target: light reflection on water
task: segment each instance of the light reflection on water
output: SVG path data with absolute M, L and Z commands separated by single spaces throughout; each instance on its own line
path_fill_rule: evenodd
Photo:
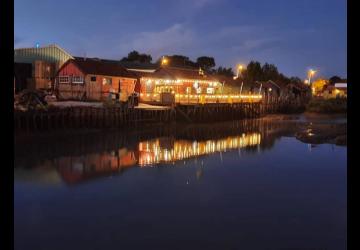
M 298 249 L 345 249 L 346 241 L 346 148 L 327 145 L 312 147 L 293 138 L 300 125 L 296 123 L 254 121 L 174 127 L 159 127 L 138 131 L 99 133 L 47 138 L 19 143 L 15 147 L 14 198 L 15 249 L 174 249 L 174 240 L 179 249 Z
M 168 131 L 155 138 L 152 131 L 146 136 L 139 138 L 133 135 L 118 133 L 114 137 L 110 134 L 98 134 L 79 137 L 77 141 L 67 138 L 68 141 L 62 142 L 56 139 L 47 140 L 40 142 L 32 148 L 25 147 L 26 142 L 19 145 L 20 156 L 15 156 L 15 175 L 18 179 L 31 180 L 35 177 L 30 173 L 37 169 L 36 179 L 39 179 L 39 172 L 49 173 L 49 169 L 57 170 L 62 180 L 69 184 L 77 183 L 86 180 L 122 172 L 129 168 L 155 166 L 161 164 L 168 164 L 193 158 L 203 157 L 220 152 L 221 159 L 223 152 L 238 150 L 245 149 L 249 152 L 260 152 L 260 146 L 265 149 L 273 144 L 277 132 L 282 131 L 282 126 L 274 124 L 267 124 L 256 121 L 241 121 L 239 122 L 218 124 L 214 126 L 192 126 L 183 130 L 176 128 Z M 263 136 L 268 137 L 262 141 Z M 73 145 L 76 141 L 79 145 Z
M 211 154 L 218 152 L 225 152 L 229 150 L 244 148 L 260 144 L 261 140 L 261 133 L 252 133 L 244 134 L 244 133 L 240 136 L 234 136 L 216 140 L 197 141 L 177 140 L 173 140 L 170 138 L 160 138 L 139 143 L 139 159 L 138 164 L 141 166 L 151 165 L 161 163 L 165 163 Z
M 223 154 L 229 151 L 237 150 L 240 158 L 242 154 L 260 153 L 265 150 L 270 150 L 281 136 L 293 136 L 299 127 L 298 123 L 292 123 L 252 120 L 246 120 L 230 123 L 221 123 L 213 125 L 199 125 L 184 127 L 169 127 L 167 131 L 163 128 L 153 128 L 145 135 L 139 136 L 139 132 L 131 133 L 111 133 L 87 134 L 76 137 L 65 136 L 60 139 L 46 138 L 42 142 L 31 141 L 34 147 L 27 147 L 28 143 L 19 143 L 15 158 L 15 175 L 18 179 L 28 180 L 39 179 L 43 171 L 47 177 L 52 169 L 52 177 L 47 179 L 54 179 L 54 170 L 60 175 L 58 181 L 62 180 L 69 184 L 73 184 L 87 180 L 122 172 L 133 167 L 141 167 L 156 166 L 160 164 L 169 164 L 188 159 L 203 157 L 218 153 L 222 162 Z M 242 148 L 246 151 L 241 153 Z

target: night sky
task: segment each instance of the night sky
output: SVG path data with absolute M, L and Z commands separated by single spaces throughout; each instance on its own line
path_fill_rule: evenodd
M 346 0 L 150 0 L 104 0 L 100 1 L 70 0 L 15 0 L 15 48 L 34 47 L 38 41 L 41 46 L 56 43 L 75 56 L 83 56 L 116 59 L 120 59 L 132 50 L 151 54 L 154 60 L 165 54 L 179 54 L 188 56 L 193 60 L 202 55 L 215 57 L 217 66 L 233 67 L 238 63 L 247 63 L 251 60 L 274 63 L 282 73 L 288 76 L 298 76 L 305 79 L 307 69 L 312 68 L 319 70 L 319 76 L 329 77 L 335 74 L 345 78 L 347 74 L 347 23 Z

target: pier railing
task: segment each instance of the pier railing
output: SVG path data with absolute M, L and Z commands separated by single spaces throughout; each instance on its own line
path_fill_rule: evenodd
M 212 95 L 208 94 L 174 94 L 174 102 L 177 104 L 197 104 L 220 103 L 240 103 L 247 102 L 245 103 L 261 102 L 263 96 L 254 94 L 252 95 L 246 95 L 224 94 L 216 94 Z M 161 94 L 140 93 L 140 100 L 144 102 L 161 103 Z

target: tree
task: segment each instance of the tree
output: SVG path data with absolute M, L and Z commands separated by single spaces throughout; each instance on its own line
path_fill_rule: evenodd
M 190 58 L 182 55 L 174 55 L 169 57 L 168 56 L 169 61 L 169 65 L 177 67 L 186 66 L 190 60 L 188 59 Z
M 290 83 L 290 79 L 281 73 L 277 76 L 279 77 L 275 80 L 276 83 L 276 81 L 281 84 L 284 85 L 288 85 Z
M 216 71 L 216 72 L 218 75 L 222 75 L 230 77 L 233 77 L 234 75 L 234 73 L 231 67 L 230 68 L 222 67 L 220 66 Z
M 215 61 L 213 57 L 202 56 L 197 58 L 196 63 L 202 68 L 208 71 L 212 69 L 211 68 L 215 67 Z
M 152 59 L 152 56 L 147 54 L 140 54 L 139 57 L 139 61 L 142 63 L 151 63 Z
M 290 79 L 289 79 L 291 83 L 298 84 L 303 84 L 303 81 L 298 77 L 290 77 Z
M 163 56 L 168 60 L 167 66 L 178 67 L 187 67 L 198 68 L 199 66 L 197 63 L 190 60 L 189 57 L 181 55 L 174 55 L 170 56 L 168 55 Z M 161 57 L 157 60 L 156 64 L 161 66 L 161 62 L 163 57 Z
M 261 79 L 262 80 L 264 81 L 271 80 L 275 81 L 279 77 L 279 73 L 277 68 L 274 64 L 270 64 L 266 63 L 262 66 Z
M 260 63 L 256 61 L 251 61 L 247 66 L 246 70 L 247 71 L 243 72 L 244 79 L 246 82 L 253 83 L 256 81 L 260 81 L 263 79 L 262 68 Z
M 129 53 L 127 57 L 122 58 L 121 61 L 134 62 L 147 63 L 151 63 L 152 59 L 151 55 L 147 54 L 140 54 L 138 51 L 134 50 Z
M 343 82 L 342 81 L 342 79 L 338 76 L 332 76 L 329 80 L 329 84 L 331 85 L 335 85 L 335 83 Z

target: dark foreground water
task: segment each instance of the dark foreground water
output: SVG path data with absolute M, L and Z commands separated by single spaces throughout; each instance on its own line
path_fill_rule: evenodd
M 337 249 L 346 249 L 346 148 L 328 144 L 313 146 L 302 143 L 292 136 L 297 127 L 295 123 L 256 122 L 229 123 L 207 126 L 200 125 L 150 129 L 142 132 L 115 132 L 60 136 L 24 141 L 16 146 L 14 177 L 15 207 L 15 249 L 57 250 L 86 249 L 302 249 Z

